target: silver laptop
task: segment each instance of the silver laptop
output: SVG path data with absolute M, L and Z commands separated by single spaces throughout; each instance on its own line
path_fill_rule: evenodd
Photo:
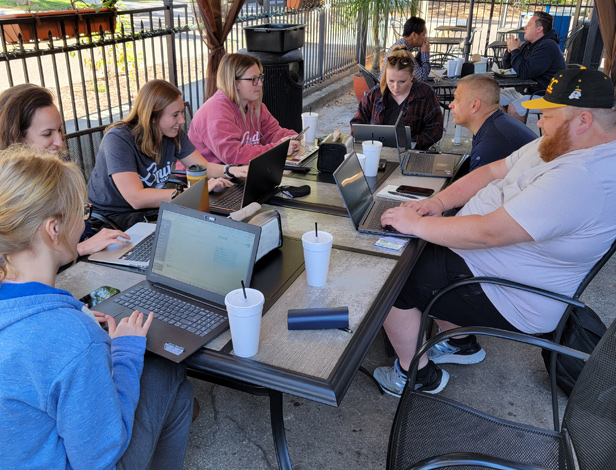
M 402 111 L 396 120 L 395 131 L 395 139 L 400 163 L 400 167 L 402 175 L 419 176 L 442 177 L 449 177 L 453 176 L 455 167 L 462 156 L 454 154 L 436 153 L 409 149 L 408 144 L 407 133 L 403 131 L 404 127 Z
M 356 154 L 352 153 L 338 168 L 333 175 L 337 184 L 354 227 L 360 232 L 380 235 L 413 237 L 396 231 L 393 227 L 382 227 L 380 221 L 381 215 L 390 208 L 400 206 L 400 201 L 374 198 L 371 191 Z
M 161 202 L 150 265 L 144 281 L 97 305 L 97 310 L 113 316 L 117 321 L 128 316 L 136 309 L 145 313 L 154 312 L 154 319 L 147 336 L 147 350 L 178 363 L 227 329 L 228 323 L 224 302 L 227 293 L 241 286 L 242 279 L 248 287 L 251 281 L 262 228 L 184 207 Z
M 356 142 L 361 142 L 365 140 L 372 140 L 374 135 L 374 140 L 382 142 L 384 147 L 389 147 L 396 148 L 395 126 L 391 125 L 361 124 L 353 124 L 352 127 L 354 138 Z M 411 142 L 413 147 L 416 145 L 412 142 L 410 126 L 405 126 L 407 142 Z
M 154 239 L 154 234 L 157 224 L 140 222 L 134 225 L 124 232 L 130 236 L 130 241 L 123 245 L 118 243 L 110 245 L 104 250 L 89 256 L 87 260 L 91 261 L 115 265 L 133 267 L 145 270 L 148 266 Z

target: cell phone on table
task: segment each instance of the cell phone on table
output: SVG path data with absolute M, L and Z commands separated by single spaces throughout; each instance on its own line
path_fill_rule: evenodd
M 299 133 L 295 136 L 290 139 L 292 140 L 301 140 L 301 139 L 305 133 L 309 130 L 310 126 L 308 126 L 305 128 Z
M 121 292 L 119 289 L 109 286 L 102 286 L 83 297 L 78 300 L 86 304 L 90 309 L 96 305 L 113 296 Z
M 429 188 L 425 188 L 405 185 L 401 185 L 396 188 L 396 192 L 403 194 L 406 194 L 420 196 L 427 196 L 425 197 L 431 196 L 434 192 L 434 190 Z
M 378 171 L 385 171 L 387 164 L 387 160 L 385 159 L 380 159 L 378 167 Z

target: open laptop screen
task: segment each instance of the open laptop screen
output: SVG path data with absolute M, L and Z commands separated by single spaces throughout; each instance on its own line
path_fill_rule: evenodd
M 339 167 L 334 174 L 336 181 L 355 227 L 359 226 L 361 220 L 373 201 L 372 194 L 357 157 L 353 152 Z
M 157 238 L 154 247 L 148 280 L 169 286 L 222 305 L 226 294 L 241 286 L 240 281 L 244 280 L 249 285 L 255 260 L 259 237 L 259 228 L 222 217 L 168 204 L 161 206 L 159 217 Z

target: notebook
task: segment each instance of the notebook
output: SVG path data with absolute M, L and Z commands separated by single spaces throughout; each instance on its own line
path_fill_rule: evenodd
M 386 210 L 400 205 L 399 201 L 380 199 L 375 199 L 372 194 L 368 183 L 355 153 L 352 153 L 338 168 L 333 175 L 340 191 L 346 207 L 354 226 L 359 232 L 390 236 L 393 235 L 407 237 L 413 236 L 400 233 L 392 228 L 385 228 L 381 226 L 380 221 L 381 216 Z
M 154 233 L 156 228 L 156 224 L 140 222 L 134 225 L 124 232 L 130 236 L 130 241 L 123 245 L 118 243 L 110 245 L 105 249 L 88 257 L 89 261 L 97 262 L 115 265 L 134 267 L 145 270 L 148 266 L 150 258 L 151 249 L 153 245 Z
M 353 134 L 355 141 L 359 143 L 365 140 L 372 140 L 373 135 L 375 140 L 382 142 L 384 147 L 389 147 L 396 148 L 395 125 L 359 124 L 353 124 L 352 126 Z M 406 126 L 406 136 L 407 142 L 411 142 L 411 131 L 409 126 Z M 412 142 L 412 147 L 416 144 Z
M 402 111 L 397 119 L 395 126 L 395 138 L 400 164 L 400 168 L 403 175 L 420 176 L 445 177 L 451 177 L 454 173 L 455 164 L 461 159 L 460 155 L 440 153 L 434 153 L 409 149 L 407 135 L 403 130 L 404 126 Z
M 248 173 L 245 181 L 240 181 L 232 187 L 226 188 L 219 192 L 214 191 L 210 193 L 210 212 L 227 215 L 240 209 L 253 202 L 261 203 L 266 201 L 277 192 L 277 187 L 281 183 L 288 151 L 289 142 L 288 140 L 256 157 L 249 162 Z M 179 199 L 181 195 L 176 198 L 178 204 L 182 204 L 183 199 Z M 201 195 L 201 189 L 197 193 Z
M 147 313 L 154 310 L 154 319 L 147 336 L 147 350 L 176 362 L 181 361 L 228 328 L 224 299 L 227 293 L 241 286 L 241 280 L 250 286 L 261 231 L 260 227 L 239 222 L 223 217 L 168 203 L 161 203 L 150 264 L 144 281 L 97 305 L 97 310 L 113 316 L 118 321 L 137 310 Z

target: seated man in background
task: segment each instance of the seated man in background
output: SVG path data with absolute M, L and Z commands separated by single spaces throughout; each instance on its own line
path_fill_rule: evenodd
M 414 78 L 414 62 L 411 54 L 402 46 L 395 46 L 387 60 L 383 75 L 380 80 L 380 84 L 371 89 L 363 98 L 359 104 L 357 112 L 350 122 L 351 126 L 355 124 L 367 124 L 394 125 L 401 112 L 403 113 L 405 125 L 410 127 L 412 139 L 416 144 L 415 148 L 419 150 L 425 150 L 440 140 L 443 134 L 443 115 L 435 91 L 427 84 Z
M 424 19 L 413 16 L 406 21 L 403 30 L 402 37 L 388 49 L 382 64 L 380 79 L 387 64 L 387 59 L 391 53 L 394 47 L 400 45 L 404 46 L 409 53 L 413 54 L 414 49 L 419 48 L 419 53 L 413 55 L 414 59 L 415 78 L 420 81 L 426 81 L 429 75 L 431 68 L 429 63 L 430 53 L 430 46 L 426 37 L 427 31 Z
M 551 15 L 542 11 L 536 11 L 524 28 L 524 38 L 526 42 L 521 45 L 519 37 L 515 36 L 510 36 L 507 41 L 507 51 L 503 57 L 503 67 L 508 68 L 513 68 L 520 79 L 531 79 L 536 81 L 537 85 L 529 87 L 525 90 L 525 96 L 512 88 L 505 89 L 501 94 L 500 104 L 506 108 L 508 113 L 525 123 L 527 118 L 527 111 L 520 103 L 525 100 L 531 99 L 533 95 L 542 96 L 547 86 L 556 73 L 566 67 L 563 55 L 558 45 L 559 43 L 556 33 L 553 29 L 553 19 Z
M 472 74 L 461 79 L 454 95 L 454 101 L 449 105 L 453 118 L 453 123 L 468 128 L 473 134 L 472 148 L 470 154 L 470 171 L 479 167 L 504 158 L 528 143 L 537 138 L 534 132 L 515 118 L 504 113 L 499 107 L 500 88 L 495 79 L 488 75 L 482 74 Z
M 399 357 L 393 367 L 378 367 L 373 375 L 388 394 L 400 396 L 406 381 L 406 373 L 416 349 L 422 313 L 434 292 L 461 278 L 473 276 L 500 277 L 571 296 L 588 272 L 608 249 L 616 236 L 616 114 L 613 85 L 609 77 L 595 70 L 567 69 L 557 74 L 548 87 L 545 98 L 524 102 L 529 109 L 542 109 L 543 115 L 539 123 L 545 134 L 506 158 L 475 170 L 430 199 L 408 203 L 383 213 L 381 223 L 429 241 L 383 325 Z M 462 326 L 487 326 L 532 334 L 554 331 L 565 309 L 562 303 L 524 291 L 486 284 L 474 284 L 456 289 L 442 298 L 431 311 L 443 331 Z M 449 375 L 435 364 L 472 364 L 482 361 L 486 354 L 473 336 L 451 338 L 438 344 L 420 359 L 416 388 L 435 394 L 445 387 Z M 443 211 L 463 206 L 456 217 L 438 217 Z

